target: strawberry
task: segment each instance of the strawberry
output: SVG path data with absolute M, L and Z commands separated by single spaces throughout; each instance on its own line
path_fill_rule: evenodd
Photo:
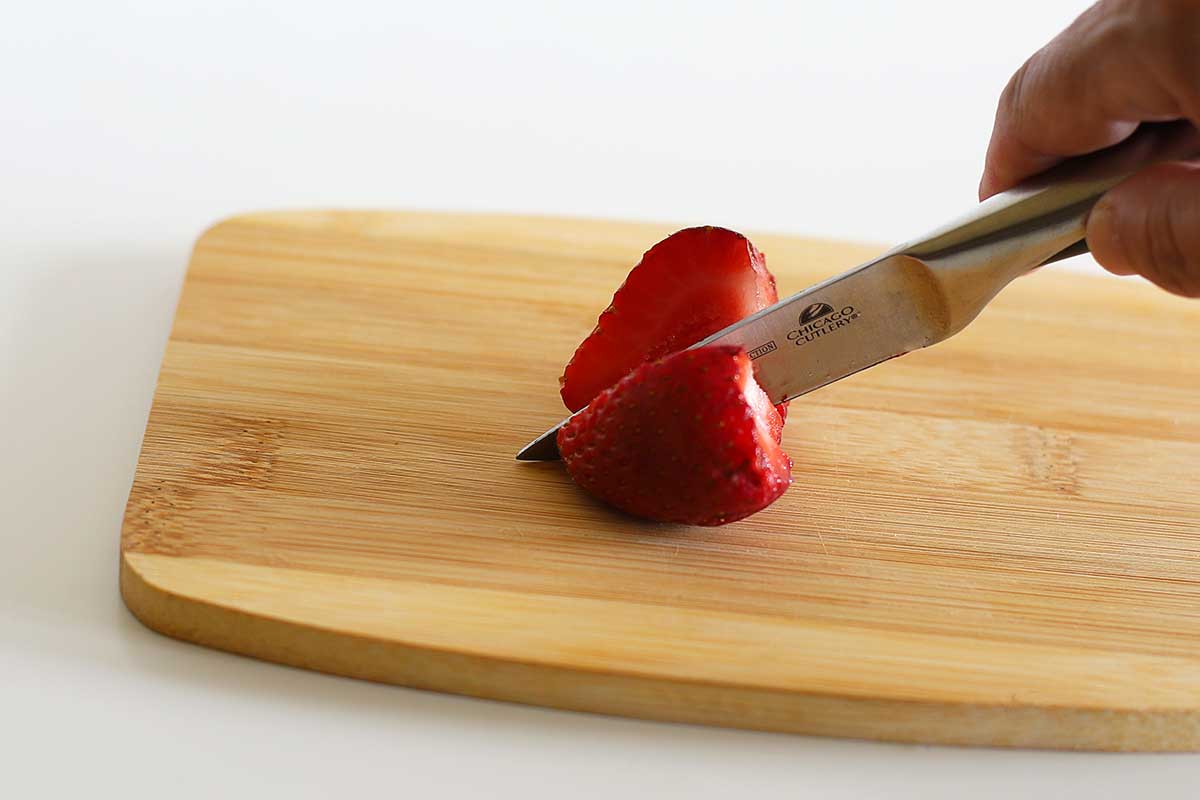
M 659 521 L 703 525 L 719 525 L 739 520 L 762 509 L 778 498 L 790 484 L 791 460 L 779 446 L 778 433 L 782 423 L 770 400 L 754 379 L 751 362 L 742 347 L 710 346 L 672 354 L 661 360 L 642 365 L 599 394 L 558 432 L 557 443 L 568 471 L 577 484 L 600 499 L 631 514 Z
M 616 292 L 609 307 L 600 316 L 592 333 L 579 345 L 560 379 L 562 399 L 570 411 L 576 411 L 641 364 L 683 349 L 757 311 L 775 303 L 778 298 L 774 277 L 766 268 L 764 256 L 743 236 L 730 230 L 709 226 L 681 230 L 649 249 Z

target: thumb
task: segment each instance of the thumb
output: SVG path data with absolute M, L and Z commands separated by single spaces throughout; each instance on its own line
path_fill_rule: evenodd
M 1140 274 L 1167 291 L 1187 297 L 1200 297 L 1200 164 L 1179 162 L 1155 165 L 1140 172 L 1105 194 L 1092 210 L 1087 223 L 1087 241 L 1096 260 L 1109 271 L 1121 275 Z

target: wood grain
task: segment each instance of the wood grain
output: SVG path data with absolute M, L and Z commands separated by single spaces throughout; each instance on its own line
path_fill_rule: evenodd
M 1042 272 L 1014 283 L 970 328 L 947 343 L 857 375 L 794 402 L 784 443 L 796 462 L 796 483 L 778 504 L 751 519 L 716 530 L 646 524 L 611 511 L 578 492 L 557 464 L 517 464 L 515 450 L 562 415 L 556 376 L 632 263 L 673 226 L 494 216 L 314 212 L 248 215 L 221 222 L 198 241 L 162 369 L 123 528 L 121 582 L 126 604 L 148 626 L 178 638 L 312 669 L 451 692 L 591 711 L 774 730 L 913 741 L 1118 750 L 1200 750 L 1200 306 L 1134 282 Z M 754 235 L 786 294 L 872 255 L 876 248 Z

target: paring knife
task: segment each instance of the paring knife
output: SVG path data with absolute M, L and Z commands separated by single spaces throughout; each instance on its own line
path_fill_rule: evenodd
M 1010 281 L 1044 264 L 1087 252 L 1084 236 L 1087 214 L 1107 190 L 1151 163 L 1200 157 L 1200 132 L 1186 122 L 1144 125 L 1123 143 L 1091 155 L 1069 160 L 1013 189 L 980 203 L 971 213 L 920 238 L 898 246 L 871 261 L 789 297 L 706 338 L 691 347 L 715 344 L 744 346 L 753 361 L 757 379 L 773 403 L 784 402 L 895 357 L 943 341 L 966 327 Z M 555 435 L 566 419 L 531 442 L 516 455 L 518 460 L 535 461 L 559 458 Z

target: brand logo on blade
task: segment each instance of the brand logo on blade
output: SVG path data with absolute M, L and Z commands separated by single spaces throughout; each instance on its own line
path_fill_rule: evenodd
M 834 308 L 827 303 L 819 302 L 810 305 L 802 311 L 799 317 L 799 324 L 802 326 L 815 320 L 828 315 L 834 312 Z
M 836 309 L 828 303 L 818 302 L 810 305 L 802 311 L 799 317 L 799 328 L 789 331 L 786 338 L 795 345 L 800 346 L 811 343 L 821 337 L 829 335 L 850 325 L 860 318 L 861 313 L 856 307 L 849 305 Z

